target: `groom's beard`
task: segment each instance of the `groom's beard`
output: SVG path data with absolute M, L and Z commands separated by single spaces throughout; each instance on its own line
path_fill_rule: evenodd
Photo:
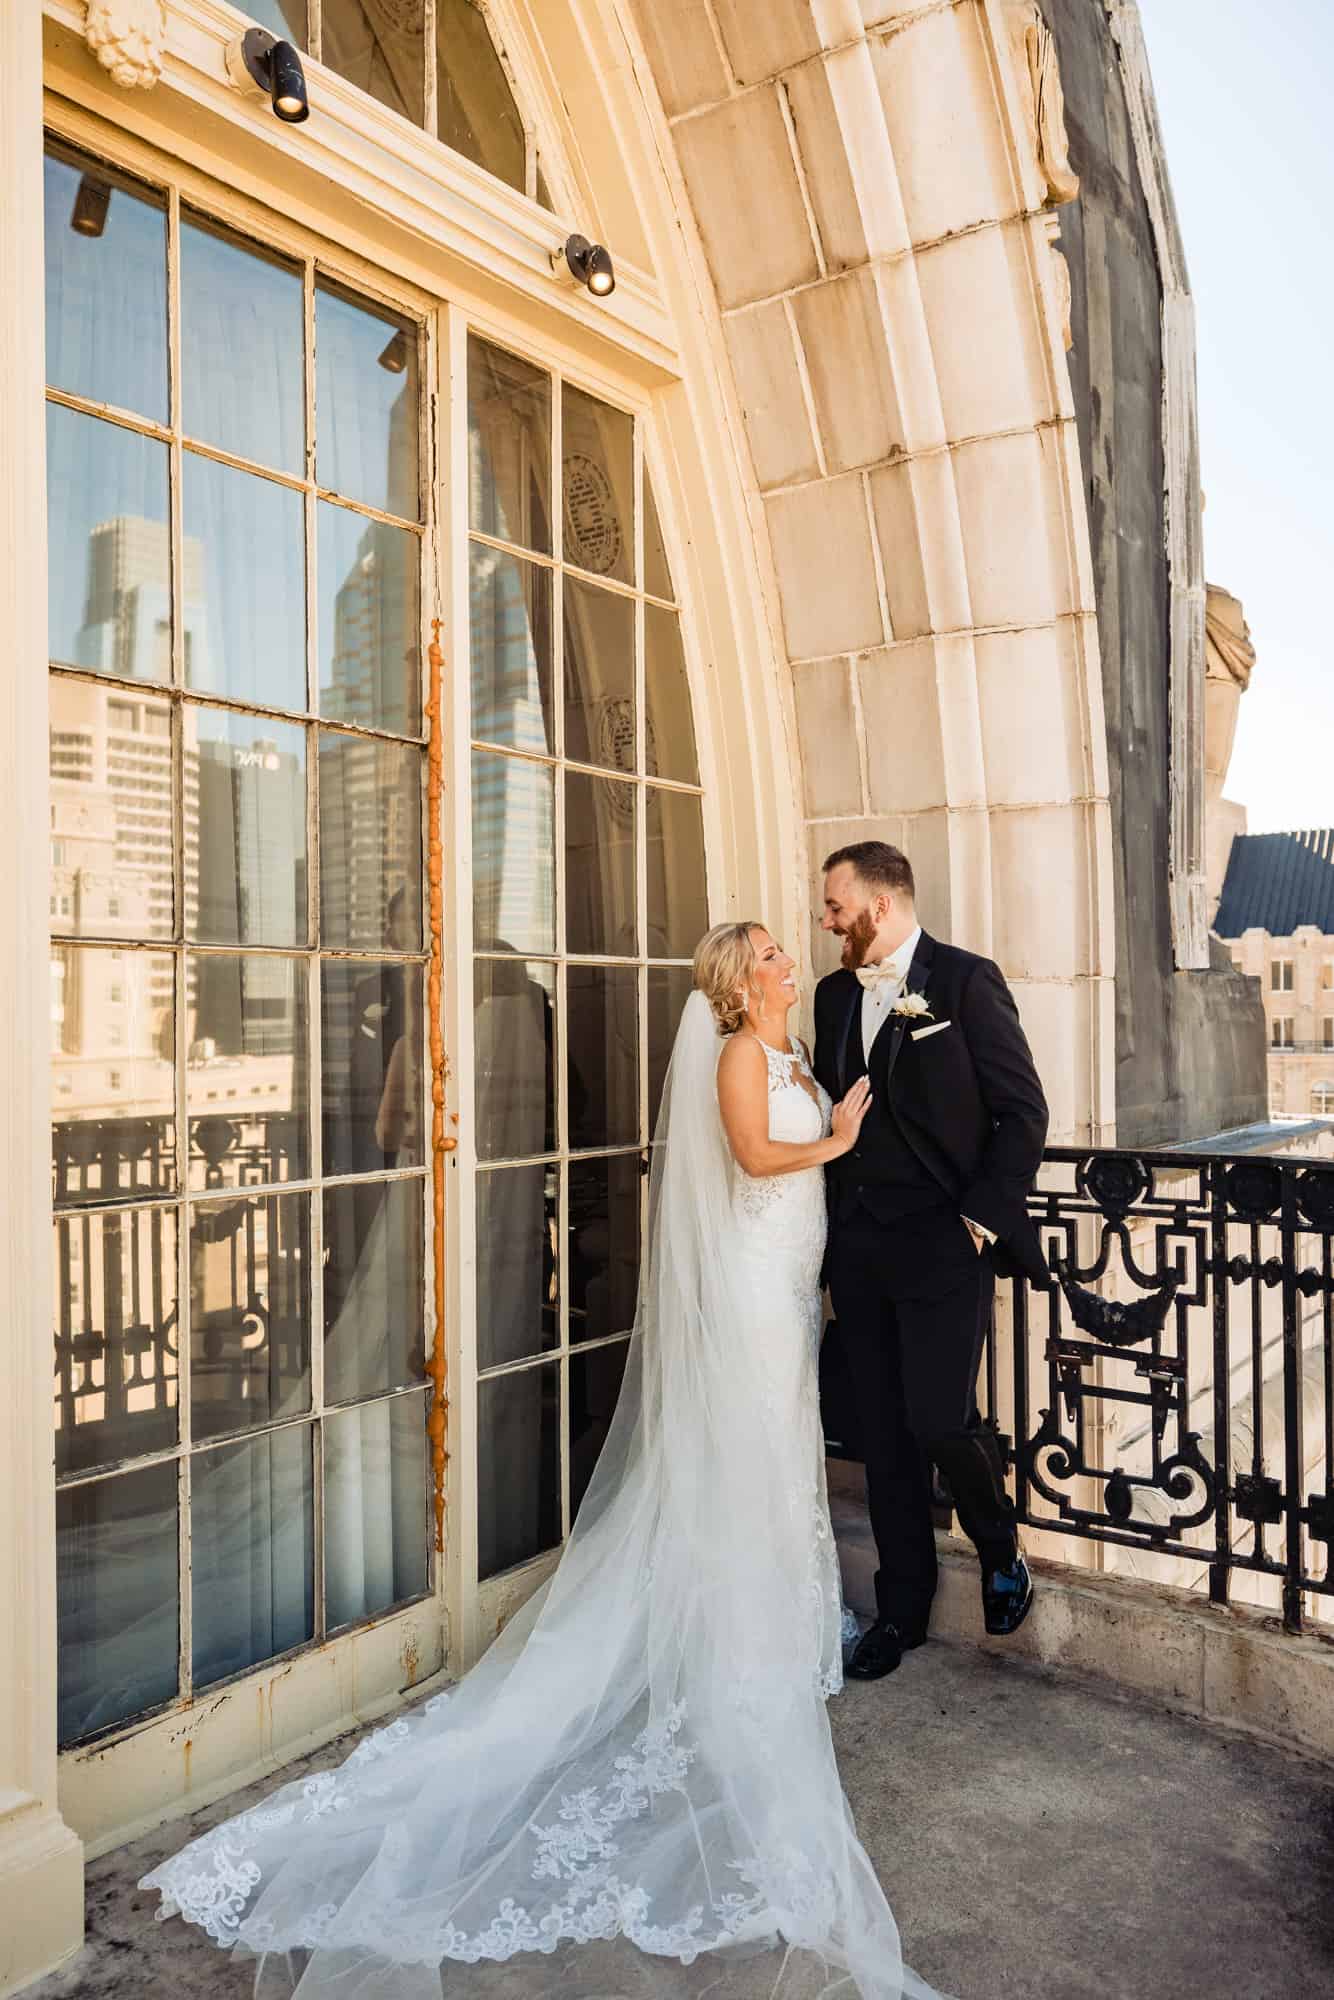
M 843 937 L 842 962 L 845 969 L 854 971 L 864 963 L 866 954 L 875 939 L 875 925 L 868 911 L 863 911 L 852 922 Z

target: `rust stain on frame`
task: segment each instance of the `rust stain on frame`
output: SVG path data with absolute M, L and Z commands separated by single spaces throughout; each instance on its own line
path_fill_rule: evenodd
M 442 1030 L 443 920 L 441 809 L 443 790 L 443 739 L 441 701 L 443 653 L 438 639 L 442 620 L 432 619 L 433 638 L 428 648 L 429 692 L 426 708 L 428 723 L 428 828 L 427 857 L 431 943 L 428 979 L 428 1006 L 432 1107 L 433 1265 L 435 1319 L 434 1340 L 427 1371 L 434 1387 L 427 1429 L 431 1443 L 436 1552 L 444 1552 L 445 1479 L 448 1456 L 445 1442 L 449 1401 L 446 1393 L 444 1189 L 445 1157 L 456 1149 L 457 1141 L 445 1131 L 445 1092 L 449 1071 Z

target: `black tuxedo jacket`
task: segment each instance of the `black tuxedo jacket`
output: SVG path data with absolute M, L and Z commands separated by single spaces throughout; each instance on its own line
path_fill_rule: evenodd
M 1049 1121 L 1046 1100 L 1012 996 L 996 964 L 976 954 L 933 940 L 923 930 L 903 990 L 924 995 L 930 1020 L 891 1013 L 872 1045 L 869 1073 L 877 1112 L 892 1121 L 928 1173 L 940 1184 L 959 1213 L 993 1231 L 998 1239 L 998 1269 L 1017 1266 L 1044 1286 L 1051 1277 L 1026 1203 L 1042 1158 Z M 836 1103 L 866 1067 L 860 1052 L 862 988 L 853 973 L 841 968 L 820 981 L 815 993 L 815 1074 Z M 859 1162 L 851 1153 L 828 1168 L 832 1184 L 857 1177 Z

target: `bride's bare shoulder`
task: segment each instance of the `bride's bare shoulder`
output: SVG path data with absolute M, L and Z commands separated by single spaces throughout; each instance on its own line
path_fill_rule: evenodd
M 727 1037 L 719 1058 L 718 1072 L 720 1080 L 726 1078 L 741 1081 L 749 1074 L 756 1074 L 767 1069 L 764 1051 L 758 1039 L 753 1034 L 737 1032 Z

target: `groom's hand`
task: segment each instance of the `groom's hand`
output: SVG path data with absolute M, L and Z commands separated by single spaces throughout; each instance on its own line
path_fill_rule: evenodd
M 975 1249 L 979 1255 L 987 1245 L 994 1240 L 994 1235 L 966 1216 L 962 1219 L 973 1241 Z

